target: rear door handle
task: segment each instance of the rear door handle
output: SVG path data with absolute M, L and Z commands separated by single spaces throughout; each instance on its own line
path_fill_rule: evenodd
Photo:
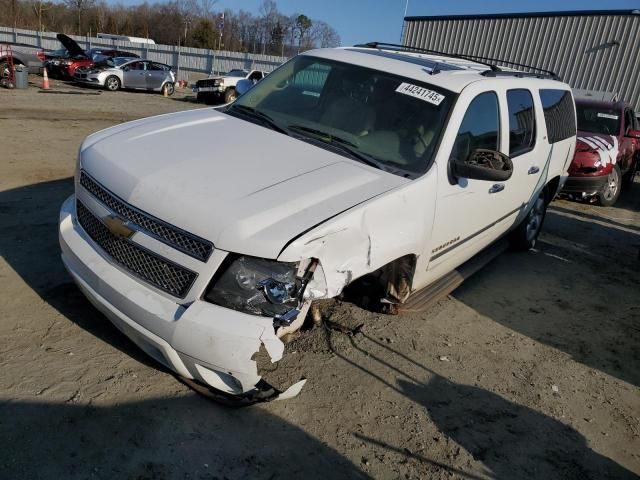
M 494 184 L 489 190 L 489 192 L 490 194 L 495 193 L 497 193 L 504 190 L 504 184 Z
M 533 166 L 529 168 L 528 173 L 530 175 L 538 173 L 540 171 L 539 167 L 535 166 Z

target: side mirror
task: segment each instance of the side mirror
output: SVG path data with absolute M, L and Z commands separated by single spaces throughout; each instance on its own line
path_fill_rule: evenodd
M 631 138 L 640 139 L 640 130 L 637 130 L 631 129 L 627 132 L 626 136 Z
M 480 180 L 495 181 L 504 181 L 509 179 L 513 172 L 513 165 L 511 160 L 508 156 L 496 151 L 483 149 L 476 149 L 470 153 L 467 159 L 462 160 L 458 159 L 454 159 L 452 165 L 453 174 L 457 177 Z
M 235 88 L 237 96 L 243 95 L 245 93 L 250 89 L 253 87 L 254 83 L 250 80 L 246 79 L 243 79 L 238 81 Z
M 129 72 L 130 68 L 129 66 L 125 66 L 124 68 L 123 66 L 123 71 L 127 72 L 128 70 Z

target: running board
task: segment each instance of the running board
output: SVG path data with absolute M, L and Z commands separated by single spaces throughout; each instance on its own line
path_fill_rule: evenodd
M 411 294 L 405 303 L 397 306 L 399 313 L 417 313 L 424 312 L 434 305 L 438 301 L 447 296 L 464 282 L 468 278 L 493 260 L 507 249 L 509 245 L 507 239 L 502 239 L 485 249 L 457 268 L 431 284 Z

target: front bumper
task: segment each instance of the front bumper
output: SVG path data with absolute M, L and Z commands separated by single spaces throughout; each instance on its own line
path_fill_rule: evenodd
M 602 192 L 606 184 L 608 176 L 606 175 L 600 175 L 596 176 L 569 176 L 561 191 L 564 193 L 593 195 Z
M 96 77 L 90 77 L 88 76 L 84 78 L 76 74 L 74 78 L 75 82 L 90 85 L 102 86 L 103 82 L 100 78 Z
M 61 209 L 59 223 L 59 238 L 62 251 L 62 261 L 74 280 L 93 305 L 146 353 L 181 376 L 198 381 L 228 394 L 239 395 L 252 391 L 261 378 L 257 371 L 256 362 L 252 359 L 263 344 L 273 363 L 282 357 L 284 345 L 274 333 L 273 319 L 245 314 L 199 300 L 194 301 L 188 305 L 182 305 L 142 283 L 111 262 L 77 223 L 75 216 L 75 196 L 71 195 L 64 203 Z
M 226 89 L 222 86 L 197 86 L 197 85 L 192 88 L 193 93 L 202 93 L 215 95 L 222 94 L 225 90 Z

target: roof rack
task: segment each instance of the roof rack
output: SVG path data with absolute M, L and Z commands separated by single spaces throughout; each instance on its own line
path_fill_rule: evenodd
M 461 54 L 445 52 L 431 49 L 381 42 L 367 42 L 369 43 L 355 45 L 355 47 L 366 48 L 372 48 L 384 50 L 390 50 L 426 53 L 460 59 L 481 64 L 488 66 L 490 70 L 481 73 L 485 76 L 506 76 L 529 77 L 560 79 L 560 77 L 552 71 L 533 66 L 510 61 L 506 60 L 474 55 Z M 502 70 L 496 63 L 531 69 L 534 72 L 509 71 Z
M 468 57 L 464 55 L 452 54 L 435 50 L 422 48 L 382 42 L 367 42 L 369 43 L 355 45 L 354 47 L 379 49 L 384 50 L 411 51 L 451 57 L 487 65 L 494 73 L 502 70 L 496 65 Z

